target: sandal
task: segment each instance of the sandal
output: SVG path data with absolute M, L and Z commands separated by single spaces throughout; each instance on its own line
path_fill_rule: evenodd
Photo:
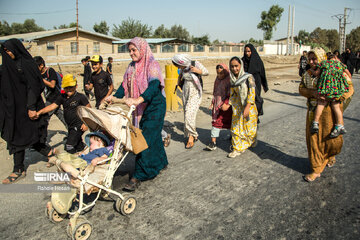
M 166 138 L 164 140 L 164 147 L 168 147 L 170 144 L 171 136 L 169 133 Z
M 134 191 L 140 186 L 141 182 L 140 180 L 133 178 L 128 182 L 130 183 L 126 184 L 124 188 L 123 189 L 123 190 L 132 192 L 133 191 Z
M 26 172 L 24 171 L 22 172 L 14 172 L 10 174 L 7 178 L 2 181 L 2 184 L 9 184 L 14 183 L 22 178 L 24 178 L 26 176 Z M 11 175 L 15 175 L 16 176 L 11 176 Z
M 315 172 L 308 174 L 307 174 L 304 176 L 303 177 L 304 180 L 308 182 L 312 182 L 318 178 L 319 176 L 320 178 L 320 174 L 314 173 Z
M 185 147 L 186 149 L 190 149 L 194 146 L 194 142 L 195 141 L 191 142 L 188 141 Z

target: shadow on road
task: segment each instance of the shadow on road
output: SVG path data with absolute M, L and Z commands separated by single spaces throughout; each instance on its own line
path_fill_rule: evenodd
M 299 96 L 301 95 L 297 92 L 293 93 L 288 92 L 275 89 L 272 90 L 275 92 L 281 94 L 292 96 Z
M 258 141 L 258 145 L 254 148 L 250 148 L 248 149 L 258 155 L 259 158 L 264 159 L 269 159 L 282 165 L 294 170 L 303 174 L 305 174 L 309 173 L 310 166 L 307 158 L 303 158 L 294 156 L 291 156 L 281 151 L 275 146 L 262 141 Z
M 206 114 L 211 116 L 212 114 L 212 110 L 208 108 L 200 106 L 200 108 L 198 108 Z

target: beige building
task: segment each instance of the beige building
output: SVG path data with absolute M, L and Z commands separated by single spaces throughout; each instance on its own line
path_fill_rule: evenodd
M 106 55 L 104 57 L 112 56 L 115 57 L 115 53 L 117 53 L 117 48 L 115 52 L 113 42 L 121 39 L 94 32 L 87 31 L 79 28 L 79 47 L 76 40 L 77 33 L 76 28 L 69 28 L 67 29 L 61 29 L 12 35 L 0 37 L 0 41 L 12 38 L 17 38 L 23 41 L 24 45 L 29 51 L 32 56 L 41 56 L 48 62 L 67 62 L 72 61 L 78 63 L 82 58 L 96 54 Z

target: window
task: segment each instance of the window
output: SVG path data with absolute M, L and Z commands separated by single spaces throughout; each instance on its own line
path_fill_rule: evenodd
M 71 53 L 74 54 L 78 53 L 78 49 L 77 42 L 71 42 Z
M 194 47 L 194 52 L 204 52 L 204 46 L 200 45 L 201 44 L 196 44 Z
M 178 46 L 178 52 L 189 52 L 189 45 L 187 44 L 182 44 Z
M 233 46 L 232 48 L 232 52 L 240 52 L 240 46 Z
M 166 44 L 162 46 L 162 52 L 174 52 L 174 45 L 173 45 Z
M 149 43 L 150 48 L 152 52 L 152 53 L 156 53 L 157 51 L 156 45 L 150 44 Z
M 222 46 L 221 48 L 221 52 L 230 52 L 230 46 Z
M 47 42 L 47 50 L 55 50 L 55 43 L 53 42 Z
M 93 45 L 93 52 L 96 53 L 100 53 L 100 43 L 98 42 L 94 42 Z
M 126 44 L 122 44 L 124 45 L 118 45 L 118 53 L 126 53 L 127 51 Z

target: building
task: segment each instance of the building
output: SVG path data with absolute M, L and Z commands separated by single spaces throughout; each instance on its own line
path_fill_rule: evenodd
M 287 51 L 287 38 L 282 38 L 274 41 L 264 40 L 264 46 L 263 44 L 264 51 L 263 55 L 285 55 L 289 54 Z M 307 50 L 305 51 L 310 51 L 311 47 L 310 46 L 302 45 L 300 46 L 298 43 L 294 42 L 294 55 L 297 55 L 302 53 L 302 51 Z M 291 52 L 291 42 L 289 42 L 289 52 Z
M 12 38 L 16 38 L 21 39 L 32 56 L 40 55 L 48 62 L 62 62 L 73 61 L 78 62 L 87 55 L 99 54 L 109 56 L 114 56 L 115 50 L 112 42 L 120 40 L 119 38 L 114 37 L 81 29 L 79 29 L 79 47 L 77 44 L 76 37 L 77 33 L 76 28 L 70 28 L 66 29 L 60 29 L 20 34 L 11 35 L 0 37 L 0 41 Z

